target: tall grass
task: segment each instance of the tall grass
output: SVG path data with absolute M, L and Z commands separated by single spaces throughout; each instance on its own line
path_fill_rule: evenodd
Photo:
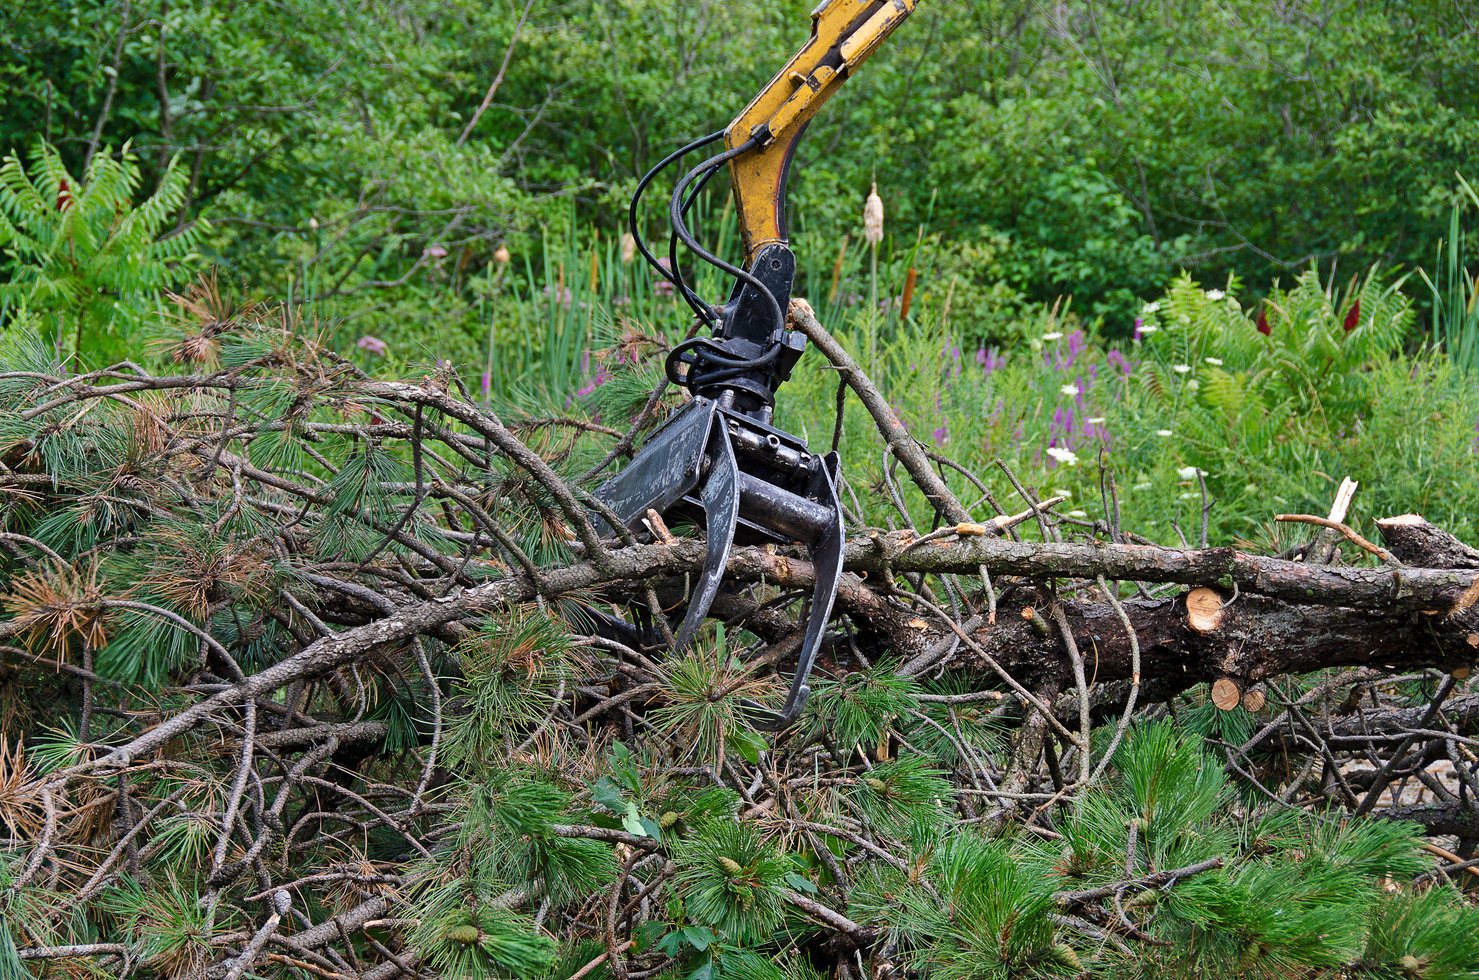
M 1442 346 L 1456 365 L 1469 373 L 1479 369 L 1479 283 L 1479 277 L 1469 272 L 1466 263 L 1466 235 L 1461 226 L 1461 220 L 1470 203 L 1479 208 L 1479 198 L 1470 184 L 1460 176 L 1459 183 L 1468 200 L 1461 196 L 1452 209 L 1447 240 L 1439 242 L 1435 267 L 1438 278 L 1436 284 L 1423 270 L 1419 271 L 1433 294 L 1432 335 L 1434 343 Z
M 595 353 L 610 345 L 632 330 L 669 344 L 679 341 L 693 325 L 692 313 L 673 288 L 638 257 L 624 261 L 621 239 L 626 224 L 614 229 L 580 228 L 572 211 L 568 225 L 542 229 L 533 248 L 506 266 L 488 265 L 475 284 L 477 325 L 489 367 L 485 389 L 494 403 L 528 411 L 560 409 L 601 371 Z M 807 298 L 826 327 L 842 333 L 853 323 L 877 327 L 888 341 L 899 328 L 898 299 L 908 268 L 918 265 L 926 280 L 933 261 L 934 238 L 925 236 L 924 228 L 897 245 L 889 238 L 871 275 L 861 243 L 839 249 L 837 237 L 808 230 L 801 219 L 792 242 L 799 261 L 794 295 Z M 741 241 L 728 189 L 704 193 L 696 203 L 691 226 L 705 247 L 730 263 L 741 259 Z M 732 285 L 728 277 L 681 251 L 677 257 L 684 277 L 705 301 L 723 304 Z M 656 193 L 653 205 L 643 210 L 649 222 L 646 244 L 661 259 L 669 256 L 667 227 Z

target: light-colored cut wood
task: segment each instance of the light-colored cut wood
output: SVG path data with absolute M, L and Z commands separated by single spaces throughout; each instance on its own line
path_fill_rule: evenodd
M 1342 482 L 1337 491 L 1328 519 L 1337 523 L 1344 523 L 1351 503 L 1359 484 L 1346 477 Z
M 1229 678 L 1223 677 L 1214 682 L 1211 693 L 1213 703 L 1220 709 L 1225 711 L 1233 709 L 1240 703 L 1241 693 L 1236 682 Z
M 1217 629 L 1223 618 L 1223 599 L 1219 593 L 1209 588 L 1202 587 L 1194 589 L 1187 594 L 1186 601 L 1189 624 L 1196 631 L 1204 633 Z
M 1251 689 L 1243 695 L 1242 704 L 1246 711 L 1257 713 L 1264 707 L 1266 697 L 1263 691 L 1256 689 Z

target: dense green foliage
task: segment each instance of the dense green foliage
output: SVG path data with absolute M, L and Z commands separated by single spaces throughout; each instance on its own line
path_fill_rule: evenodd
M 589 633 L 594 590 L 542 593 L 272 687 L 108 775 L 65 775 L 224 690 L 401 609 L 579 563 L 568 512 L 463 417 L 394 400 L 375 379 L 398 376 L 490 406 L 572 487 L 651 400 L 664 353 L 689 325 L 686 308 L 629 253 L 622 210 L 640 174 L 679 143 L 725 123 L 803 38 L 810 0 L 334 3 L 66 2 L 0 14 L 0 592 L 0 946 L 0 977 L 222 976 L 268 916 L 284 923 L 246 977 L 374 975 L 401 956 L 437 977 L 607 978 L 614 952 L 689 980 L 809 980 L 859 969 L 914 978 L 1479 977 L 1479 922 L 1469 897 L 1420 850 L 1423 828 L 1397 819 L 1344 819 L 1350 777 L 1379 756 L 1296 746 L 1232 757 L 1284 705 L 1345 715 L 1343 685 L 1381 709 L 1429 703 L 1435 675 L 1291 678 L 1260 707 L 1215 711 L 1202 687 L 1149 700 L 1116 746 L 1098 729 L 1087 754 L 1051 733 L 1020 760 L 1028 712 L 971 669 L 916 677 L 853 616 L 796 731 L 774 740 L 752 730 L 745 700 L 774 700 L 782 639 L 718 625 L 688 651 L 634 650 Z M 1014 492 L 1066 498 L 1043 535 L 1290 551 L 1310 538 L 1270 519 L 1277 512 L 1325 513 L 1342 477 L 1363 484 L 1349 526 L 1410 510 L 1479 543 L 1479 323 L 1471 249 L 1479 121 L 1479 9 L 1474 0 L 1146 0 L 957 0 L 927 3 L 814 124 L 790 189 L 801 294 L 861 363 L 973 514 L 1013 509 Z M 821 449 L 838 435 L 851 533 L 939 524 L 865 412 L 811 352 L 781 394 L 776 422 Z M 731 200 L 716 190 L 697 203 L 700 235 L 726 257 L 737 248 Z M 379 902 L 372 919 L 303 952 L 284 938 Z M 875 252 L 857 243 L 863 194 L 877 180 L 889 233 Z M 943 575 L 887 597 L 984 602 Z M 99 381 L 138 387 L 82 402 L 77 372 L 129 360 Z M 763 583 L 749 593 L 788 616 L 800 596 Z M 726 288 L 712 270 L 691 269 L 706 296 Z M 21 962 L 17 949 L 90 948 Z M 1086 787 L 1071 772 L 1088 754 L 1100 768 Z
M 40 142 L 33 147 L 30 171 L 15 157 L 7 158 L 0 170 L 0 246 L 7 254 L 7 280 L 0 285 L 0 316 L 27 311 L 44 316 L 48 338 L 59 356 L 67 350 L 81 363 L 114 363 L 136 352 L 128 341 L 137 342 L 143 319 L 158 316 L 159 290 L 184 280 L 195 257 L 191 250 L 210 227 L 205 221 L 194 222 L 166 236 L 161 234 L 183 203 L 186 178 L 172 159 L 153 194 L 135 208 L 132 201 L 141 181 L 136 159 L 125 148 L 121 161 L 99 153 L 81 180 L 71 177 L 50 146 Z
M 1256 292 L 1317 260 L 1324 269 L 1427 263 L 1449 217 L 1454 172 L 1473 173 L 1479 98 L 1474 0 L 1291 2 L 1177 0 L 1131 3 L 960 0 L 927 5 L 834 100 L 802 146 L 792 190 L 794 232 L 819 269 L 858 228 L 862 197 L 875 176 L 892 224 L 884 258 L 908 253 L 921 226 L 947 242 L 925 286 L 938 303 L 953 288 L 957 323 L 972 342 L 1006 335 L 990 310 L 1072 293 L 1077 307 L 1126 334 L 1139 302 L 1153 298 L 1183 265 L 1210 283 L 1235 273 Z M 189 176 L 180 221 L 208 213 L 219 222 L 211 246 L 229 274 L 330 316 L 353 315 L 357 329 L 427 345 L 429 355 L 475 358 L 454 337 L 477 339 L 476 286 L 500 242 L 542 266 L 541 237 L 569 235 L 571 198 L 582 243 L 620 234 L 620 213 L 638 176 L 669 149 L 728 120 L 803 39 L 809 2 L 671 3 L 647 0 L 531 4 L 503 76 L 499 74 L 524 6 L 445 0 L 363 4 L 182 2 L 155 4 L 73 0 L 16 6 L 0 24 L 0 149 L 23 157 L 45 138 L 76 174 L 96 144 L 111 153 L 131 139 L 155 183 L 178 153 Z M 486 111 L 477 112 L 494 77 L 503 77 Z M 801 288 L 816 298 L 824 285 L 811 278 Z M 428 342 L 429 324 L 447 336 Z

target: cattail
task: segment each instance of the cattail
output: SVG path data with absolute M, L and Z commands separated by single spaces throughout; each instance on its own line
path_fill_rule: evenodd
M 596 292 L 599 278 L 598 250 L 593 246 L 590 258 L 589 281 L 589 288 L 592 293 Z
M 501 264 L 505 265 L 511 261 L 511 255 L 506 246 L 500 245 L 493 255 L 494 260 Z
M 1353 330 L 1359 325 L 1360 317 L 1360 301 L 1358 297 L 1354 302 L 1345 316 L 1343 324 L 1344 330 L 1348 332 Z
M 910 309 L 917 280 L 916 268 L 910 267 L 907 272 L 901 299 L 900 319 L 907 318 Z
M 844 234 L 841 241 L 837 258 L 834 267 L 828 301 L 829 305 L 835 304 L 840 283 L 840 279 L 849 242 L 849 236 Z
M 634 259 L 636 252 L 636 241 L 633 235 L 629 232 L 624 232 L 621 239 L 620 252 L 621 260 L 623 264 L 630 264 Z
M 1271 336 L 1271 328 L 1268 322 L 1266 311 L 1261 309 L 1255 326 L 1258 332 L 1266 336 Z
M 883 222 L 884 218 L 882 201 L 878 195 L 876 182 L 874 182 L 870 194 L 866 200 L 864 212 L 864 229 L 865 239 L 869 244 L 876 245 L 880 242 L 883 236 Z

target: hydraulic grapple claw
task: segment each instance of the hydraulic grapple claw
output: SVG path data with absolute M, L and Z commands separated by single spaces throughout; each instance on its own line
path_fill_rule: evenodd
M 678 649 L 686 648 L 700 627 L 720 587 L 733 544 L 805 544 L 816 572 L 806 632 L 792 684 L 780 713 L 756 704 L 747 704 L 759 729 L 780 730 L 796 720 L 810 691 L 807 681 L 823 638 L 840 579 L 844 538 L 842 514 L 837 494 L 838 455 L 812 455 L 802 441 L 724 404 L 725 399 L 699 397 L 689 402 L 659 429 L 628 467 L 597 490 L 597 496 L 634 532 L 643 533 L 642 518 L 650 507 L 659 511 L 668 523 L 684 518 L 695 523 L 702 513 L 707 534 L 706 558 L 676 641 Z
M 823 0 L 812 12 L 811 39 L 729 126 L 671 152 L 638 182 L 629 211 L 630 242 L 710 332 L 706 337 L 693 332 L 666 352 L 665 377 L 694 396 L 655 432 L 631 463 L 596 494 L 634 534 L 645 534 L 642 518 L 652 508 L 668 520 L 702 521 L 707 531 L 706 559 L 675 642 L 680 650 L 692 641 L 719 590 L 733 544 L 805 544 L 815 571 L 814 591 L 796 674 L 780 712 L 747 703 L 759 727 L 778 731 L 796 720 L 809 694 L 808 679 L 830 616 L 841 574 L 844 530 L 837 490 L 838 454 L 813 455 L 802 440 L 771 426 L 778 388 L 789 378 L 807 343 L 786 321 L 797 263 L 786 239 L 786 180 L 801 134 L 828 97 L 912 11 L 918 0 Z M 689 169 L 676 183 L 667 204 L 674 244 L 736 280 L 722 308 L 701 297 L 685 278 L 674 251 L 665 265 L 644 244 L 637 206 L 644 191 L 662 171 L 690 153 L 722 139 L 726 148 Z M 737 266 L 708 251 L 688 227 L 688 213 L 709 180 L 729 168 L 743 245 L 743 265 Z

